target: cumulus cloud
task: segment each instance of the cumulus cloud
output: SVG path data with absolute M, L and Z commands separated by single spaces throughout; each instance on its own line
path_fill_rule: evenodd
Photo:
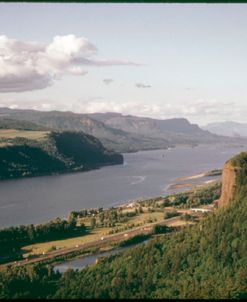
M 107 85 L 108 85 L 113 82 L 113 79 L 103 79 L 103 83 Z
M 54 81 L 66 74 L 75 75 L 84 75 L 88 72 L 84 66 L 100 66 L 123 65 L 139 65 L 133 62 L 122 60 L 117 60 L 95 59 L 94 57 L 98 52 L 97 47 L 86 39 L 82 37 L 76 37 L 75 35 L 55 36 L 51 43 L 24 42 L 9 38 L 3 34 L 0 38 L 0 92 L 20 92 L 46 88 L 54 83 Z
M 136 83 L 135 87 L 136 86 L 138 88 L 151 88 L 151 85 L 149 85 L 142 83 Z

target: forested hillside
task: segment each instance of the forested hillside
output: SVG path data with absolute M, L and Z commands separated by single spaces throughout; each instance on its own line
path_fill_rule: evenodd
M 70 270 L 62 275 L 55 273 L 48 267 L 37 266 L 4 269 L 0 275 L 0 298 L 7 298 L 73 298 L 108 298 L 112 299 L 121 298 L 189 298 L 193 299 L 206 298 L 218 299 L 227 298 L 247 298 L 247 221 L 246 217 L 247 209 L 247 154 L 244 153 L 233 159 L 234 166 L 239 168 L 239 172 L 236 178 L 236 189 L 234 197 L 231 203 L 211 214 L 198 224 L 189 227 L 178 233 L 164 235 L 151 241 L 147 244 L 129 250 L 121 254 L 108 257 L 98 264 L 76 272 Z
M 208 218 L 202 223 L 185 230 L 178 234 L 155 240 L 146 246 L 140 246 L 121 255 L 111 257 L 93 268 L 89 268 L 79 273 L 68 272 L 61 278 L 55 297 L 60 298 L 174 298 L 242 298 L 247 297 L 247 224 L 246 220 L 247 204 L 247 198 L 240 200 L 236 199 L 231 205 Z
M 106 165 L 119 164 L 123 164 L 123 156 L 107 149 L 103 147 L 100 141 L 94 137 L 80 132 L 64 131 L 66 132 L 45 132 L 33 131 L 19 132 L 17 131 L 13 133 L 4 132 L 0 138 L 0 179 L 4 179 L 31 176 L 43 175 L 73 171 L 84 171 L 97 168 Z

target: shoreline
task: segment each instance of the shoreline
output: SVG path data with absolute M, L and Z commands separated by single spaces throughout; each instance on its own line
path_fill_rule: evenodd
M 189 176 L 180 177 L 175 179 L 174 182 L 175 183 L 170 184 L 167 189 L 168 191 L 172 190 L 187 189 L 191 189 L 201 187 L 201 186 L 209 184 L 219 179 L 220 174 L 216 174 L 214 175 L 213 176 L 212 171 L 207 171 L 201 173 Z M 188 181 L 191 180 L 198 180 L 194 182 L 189 182 L 183 183 L 184 181 Z M 208 177 L 213 177 L 213 179 L 209 179 L 208 181 Z M 206 177 L 206 179 L 202 179 Z M 177 192 L 172 192 L 175 193 Z
M 175 181 L 183 181 L 192 179 L 196 179 L 201 178 L 206 176 L 209 171 L 207 172 L 205 172 L 197 174 L 191 176 L 187 176 L 176 178 Z

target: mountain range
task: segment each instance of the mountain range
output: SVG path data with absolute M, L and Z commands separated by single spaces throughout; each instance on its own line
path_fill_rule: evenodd
M 40 126 L 56 130 L 83 131 L 84 133 L 92 135 L 98 138 L 106 148 L 119 152 L 133 152 L 141 150 L 160 149 L 164 149 L 176 145 L 183 144 L 196 145 L 202 143 L 230 142 L 236 142 L 236 140 L 214 134 L 206 130 L 201 129 L 198 125 L 192 124 L 187 120 L 183 118 L 176 118 L 163 120 L 127 115 L 123 115 L 119 113 L 105 113 L 79 114 L 71 112 L 51 111 L 47 112 L 32 110 L 25 110 L 4 108 L 0 108 L 0 121 L 8 119 L 30 122 Z
M 218 135 L 223 135 L 233 137 L 247 137 L 247 123 L 241 123 L 229 121 L 224 122 L 210 123 L 205 126 L 202 127 L 202 129 L 207 130 Z

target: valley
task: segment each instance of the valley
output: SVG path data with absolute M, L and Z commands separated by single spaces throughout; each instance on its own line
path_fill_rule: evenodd
M 174 297 L 179 298 L 194 297 L 241 298 L 246 296 L 246 268 L 240 264 L 245 258 L 246 219 L 243 209 L 246 205 L 245 199 L 246 193 L 246 153 L 243 152 L 230 160 L 223 166 L 222 181 L 222 187 L 219 181 L 194 190 L 167 196 L 138 201 L 117 207 L 104 210 L 102 208 L 77 211 L 70 213 L 68 220 L 79 228 L 83 226 L 96 233 L 98 228 L 105 227 L 105 222 L 111 228 L 119 228 L 117 233 L 107 235 L 102 233 L 90 240 L 82 242 L 79 237 L 75 237 L 72 242 L 68 243 L 67 250 L 59 246 L 59 241 L 52 241 L 50 247 L 46 242 L 47 251 L 39 252 L 29 259 L 13 262 L 9 265 L 0 267 L 0 279 L 4 287 L 1 295 L 6 298 L 13 295 L 8 292 L 11 282 L 19 278 L 17 272 L 21 272 L 21 279 L 23 284 L 29 283 L 29 272 L 36 272 L 35 282 L 41 286 L 40 279 L 46 277 L 46 287 L 42 286 L 42 292 L 38 291 L 34 292 L 35 285 L 30 286 L 27 293 L 20 289 L 14 291 L 18 297 L 32 296 L 62 298 L 71 297 L 71 291 L 74 297 L 85 297 L 89 298 L 102 297 L 107 290 L 107 297 L 123 298 L 129 296 L 130 292 L 132 297 Z M 146 213 L 149 215 L 149 221 L 130 230 L 126 229 L 123 232 L 118 224 L 118 218 L 125 219 L 130 223 L 129 218 L 140 217 Z M 86 261 L 89 265 L 82 265 L 83 271 L 77 266 L 75 271 L 63 269 L 67 262 L 70 266 L 73 258 L 78 257 L 76 263 L 80 262 L 80 255 L 87 259 L 87 255 L 92 255 L 91 260 L 96 252 L 96 263 Z M 225 201 L 225 182 L 233 178 L 233 185 L 235 189 L 230 200 Z M 138 245 L 114 254 L 114 248 L 134 244 Z M 191 273 L 192 269 L 197 282 L 192 295 L 191 290 Z M 153 216 L 154 221 L 150 221 L 150 214 L 163 213 L 163 221 L 159 219 L 157 215 Z M 227 176 L 226 171 L 230 164 L 235 174 Z M 35 251 L 35 245 L 23 247 L 27 251 Z M 100 277 L 108 271 L 108 276 L 102 283 Z M 129 274 L 128 278 L 119 273 L 119 269 Z M 222 270 L 228 274 L 222 278 L 218 278 Z M 120 285 L 127 281 L 128 291 Z M 156 274 L 160 276 L 159 281 L 152 281 Z M 110 285 L 117 277 L 120 282 L 114 282 L 114 288 Z M 139 243 L 146 240 L 152 236 L 150 240 L 144 244 Z M 197 175 L 185 177 L 193 180 Z M 104 258 L 105 252 L 113 249 L 113 253 L 107 253 Z M 209 271 L 204 272 L 205 262 Z M 226 246 L 226 241 L 231 242 L 231 246 Z M 183 273 L 178 273 L 183 265 Z M 90 282 L 91 287 L 87 287 L 86 282 Z M 39 246 L 40 250 L 44 250 L 44 246 Z M 212 241 L 216 244 L 207 244 Z M 56 271 L 51 267 L 56 266 Z M 208 174 L 214 174 L 211 170 Z M 59 274 L 59 266 L 62 270 Z M 190 286 L 184 287 L 184 283 Z
M 205 185 L 199 189 L 194 189 L 185 193 L 143 200 L 139 200 L 107 209 L 100 208 L 92 209 L 85 209 L 78 211 L 73 211 L 68 214 L 67 223 L 72 224 L 76 226 L 75 230 L 70 229 L 69 238 L 58 238 L 62 235 L 59 233 L 50 241 L 45 239 L 25 239 L 15 239 L 15 247 L 20 240 L 20 250 L 11 256 L 11 242 L 1 242 L 6 246 L 2 251 L 1 263 L 7 262 L 7 265 L 26 265 L 38 262 L 57 262 L 57 258 L 66 257 L 76 252 L 76 255 L 85 253 L 85 249 L 113 248 L 136 236 L 147 233 L 150 237 L 156 226 L 167 226 L 165 232 L 173 231 L 185 226 L 196 223 L 203 218 L 203 211 L 213 211 L 214 206 L 213 201 L 220 197 L 220 183 L 216 181 L 211 185 Z M 62 221 L 58 218 L 47 224 L 47 227 L 55 223 L 59 225 Z M 192 207 L 202 207 L 202 211 L 194 211 Z M 7 257 L 11 258 L 16 257 L 16 261 L 10 263 Z M 28 233 L 35 227 L 31 226 L 26 226 Z M 35 241 L 30 245 L 25 245 L 26 240 Z M 44 225 L 37 225 L 35 229 L 44 228 Z M 3 229 L 0 235 L 8 232 L 8 229 Z M 4 251 L 10 244 L 10 250 Z M 21 230 L 16 228 L 17 233 Z M 31 237 L 35 238 L 36 234 Z

